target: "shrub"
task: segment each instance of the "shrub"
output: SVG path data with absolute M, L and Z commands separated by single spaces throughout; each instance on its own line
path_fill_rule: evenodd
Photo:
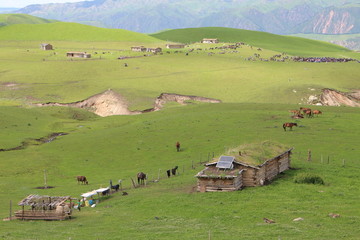
M 315 184 L 319 184 L 323 185 L 324 183 L 323 179 L 319 176 L 315 174 L 307 173 L 301 173 L 297 175 L 296 175 L 294 179 L 294 182 L 297 183 Z

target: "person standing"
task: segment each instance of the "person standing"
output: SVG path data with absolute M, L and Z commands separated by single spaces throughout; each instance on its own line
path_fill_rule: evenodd
M 180 143 L 178 141 L 176 144 L 177 152 L 180 152 Z

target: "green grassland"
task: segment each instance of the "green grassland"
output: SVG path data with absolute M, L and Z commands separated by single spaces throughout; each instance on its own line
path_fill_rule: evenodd
M 245 60 L 256 53 L 266 58 L 284 51 L 298 55 L 339 56 L 358 58 L 358 54 L 323 42 L 304 40 L 302 46 L 300 38 L 284 38 L 271 44 L 267 34 L 260 35 L 251 43 L 251 32 L 244 31 L 244 41 L 235 37 L 224 42 L 242 41 L 263 48 L 261 52 L 244 45 L 237 52 L 217 50 L 211 56 L 208 44 L 194 43 L 178 54 L 173 49 L 158 55 L 118 60 L 120 56 L 141 56 L 128 50 L 134 45 L 157 46 L 164 48 L 167 41 L 184 42 L 176 36 L 160 40 L 153 37 L 121 30 L 102 29 L 67 23 L 48 23 L 34 29 L 32 25 L 17 25 L 0 27 L 0 149 L 12 148 L 54 132 L 69 133 L 48 143 L 31 145 L 22 150 L 0 151 L 0 217 L 5 218 L 9 213 L 9 201 L 13 201 L 13 210 L 20 210 L 15 204 L 29 194 L 68 195 L 79 197 L 81 193 L 107 186 L 111 178 L 114 183 L 121 179 L 128 195 L 114 194 L 93 208 L 82 208 L 81 212 L 74 212 L 74 218 L 68 221 L 20 221 L 0 222 L 0 239 L 210 239 L 244 239 L 358 239 L 360 216 L 358 205 L 360 168 L 358 142 L 360 109 L 347 107 L 316 107 L 325 113 L 317 118 L 295 120 L 291 119 L 288 110 L 304 106 L 304 99 L 319 92 L 325 87 L 346 91 L 357 89 L 360 72 L 357 62 L 341 63 L 309 63 L 249 61 Z M 204 168 L 202 163 L 244 144 L 257 144 L 265 141 L 277 142 L 295 148 L 292 157 L 292 170 L 287 171 L 270 185 L 227 193 L 197 193 L 195 174 Z M 220 104 L 192 103 L 184 106 L 174 103 L 167 104 L 164 110 L 140 115 L 100 117 L 84 110 L 61 107 L 34 107 L 30 103 L 47 102 L 72 102 L 82 100 L 110 88 L 127 98 L 131 110 L 151 108 L 156 97 L 163 92 L 193 95 L 221 99 Z M 312 173 L 323 177 L 325 185 L 295 184 L 292 179 L 299 173 Z M 131 180 L 140 170 L 149 174 L 148 186 L 132 189 Z M 67 51 L 86 51 L 92 54 L 92 59 L 70 61 L 65 55 Z M 55 51 L 41 51 L 38 45 L 46 40 L 54 45 Z M 296 121 L 300 127 L 284 132 L 282 122 Z M 165 171 L 179 165 L 180 175 L 167 179 Z M 78 185 L 75 178 L 78 174 L 88 176 L 89 185 Z M 44 169 L 48 172 L 47 184 L 56 188 L 43 190 L 34 188 L 44 185 Z M 276 220 L 275 225 L 262 222 L 264 217 Z M 175 142 L 181 141 L 182 151 L 176 153 Z M 61 39 L 58 33 L 65 25 L 68 29 Z M 339 213 L 341 218 L 329 218 L 328 213 Z M 312 152 L 312 162 L 306 161 L 309 148 Z M 80 35 L 70 36 L 80 29 L 86 29 Z M 202 48 L 185 55 L 185 50 Z M 218 37 L 216 32 L 203 37 Z M 299 44 L 292 50 L 293 39 Z M 39 34 L 27 34 L 27 29 Z M 160 182 L 154 182 L 160 173 Z M 293 222 L 299 216 L 303 221 Z

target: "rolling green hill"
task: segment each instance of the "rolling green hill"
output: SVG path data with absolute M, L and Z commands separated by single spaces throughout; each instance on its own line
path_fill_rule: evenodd
M 0 221 L 0 239 L 10 240 L 27 239 L 136 239 L 140 240 L 229 239 L 357 239 L 360 234 L 358 200 L 360 167 L 358 142 L 360 109 L 347 107 L 311 106 L 322 111 L 322 115 L 313 118 L 291 119 L 288 110 L 306 106 L 310 96 L 318 95 L 324 87 L 347 91 L 358 88 L 360 70 L 358 62 L 317 63 L 286 61 L 261 61 L 255 54 L 267 58 L 285 51 L 291 54 L 308 55 L 357 56 L 355 52 L 317 41 L 246 31 L 212 28 L 206 28 L 203 35 L 188 31 L 189 36 L 181 41 L 182 33 L 167 41 L 188 42 L 198 41 L 205 37 L 219 37 L 221 41 L 243 42 L 262 47 L 262 51 L 245 45 L 238 49 L 204 50 L 211 45 L 195 43 L 184 49 L 163 49 L 163 54 L 135 53 L 129 50 L 133 44 L 164 47 L 166 42 L 150 36 L 122 30 L 104 29 L 69 23 L 50 23 L 46 24 L 22 24 L 0 27 L 0 200 L 0 219 L 9 216 L 11 200 L 12 212 L 22 209 L 16 203 L 31 194 L 80 198 L 80 194 L 102 187 L 108 187 L 110 178 L 115 185 L 121 178 L 123 189 L 128 195 L 118 192 L 101 198 L 94 208 L 84 207 L 79 211 L 74 209 L 73 219 L 64 221 Z M 291 161 L 292 169 L 280 175 L 269 185 L 230 192 L 196 193 L 196 174 L 204 168 L 204 163 L 241 146 L 255 146 L 266 141 L 274 142 L 294 148 Z M 144 114 L 101 117 L 88 111 L 89 105 L 84 109 L 65 107 L 35 107 L 36 103 L 58 102 L 66 103 L 84 100 L 109 88 L 121 95 L 131 110 L 141 110 L 153 107 L 156 97 L 165 92 L 221 99 L 222 103 L 168 102 L 162 110 Z M 319 175 L 326 185 L 298 184 L 292 179 L 301 173 Z M 140 170 L 148 174 L 147 186 L 134 188 L 132 182 Z M 67 51 L 85 51 L 93 55 L 90 59 L 70 59 L 66 57 Z M 43 52 L 38 45 L 45 40 L 50 40 L 56 50 Z M 51 133 L 68 133 L 50 141 L 38 141 Z M 282 127 L 283 122 L 295 122 L 299 126 L 285 132 Z M 247 155 L 254 151 L 261 156 L 267 154 L 266 148 L 245 149 Z M 89 185 L 78 184 L 75 178 L 80 175 L 88 177 Z M 165 171 L 178 166 L 179 174 L 168 178 Z M 102 106 L 111 105 L 114 99 L 101 99 Z M 46 170 L 46 184 L 55 188 L 38 189 L 44 185 L 44 170 Z M 272 218 L 276 223 L 267 225 L 262 218 Z M 177 152 L 175 146 L 176 141 L 181 142 L 181 151 Z M 340 218 L 329 217 L 329 213 L 340 214 Z M 313 155 L 311 161 L 307 161 L 309 149 Z M 296 222 L 292 220 L 300 217 L 305 220 Z
M 0 14 L 0 26 L 10 25 L 17 24 L 40 24 L 47 23 L 58 22 L 57 20 L 53 20 L 41 18 L 25 14 Z
M 0 40 L 15 40 L 19 41 L 44 40 L 77 41 L 116 41 L 139 42 L 149 43 L 154 42 L 158 42 L 159 40 L 147 35 L 126 30 L 116 29 L 108 29 L 95 27 L 76 23 L 56 22 L 57 23 L 39 24 L 18 24 L 0 27 Z
M 287 36 L 283 36 L 267 33 L 255 31 L 217 27 L 205 27 L 203 28 L 194 28 L 178 29 L 165 31 L 150 35 L 162 40 L 186 43 L 200 42 L 204 38 L 218 38 L 220 42 L 244 42 L 251 45 L 268 49 L 280 52 L 286 52 L 292 55 L 316 55 L 324 53 L 329 53 L 350 52 L 350 50 L 333 44 L 295 37 Z

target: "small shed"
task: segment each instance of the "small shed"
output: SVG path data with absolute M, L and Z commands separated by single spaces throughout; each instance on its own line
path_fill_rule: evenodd
M 219 43 L 219 40 L 216 38 L 206 38 L 202 39 L 201 43 Z
M 23 220 L 63 220 L 71 218 L 71 208 L 73 199 L 69 196 L 49 196 L 33 195 L 29 195 L 17 204 L 22 207 L 22 210 L 16 211 L 15 214 L 15 218 Z M 29 210 L 25 210 L 25 206 L 29 206 L 30 208 Z
M 292 148 L 266 161 L 259 165 L 248 164 L 237 160 L 234 156 L 221 156 L 218 161 L 206 164 L 206 168 L 200 172 L 195 176 L 198 179 L 197 184 L 197 189 L 199 192 L 220 191 L 234 191 L 246 187 L 260 186 L 270 182 L 279 174 L 290 168 L 290 156 L 293 148 Z
M 71 57 L 84 58 L 91 58 L 91 54 L 84 52 L 67 52 L 67 57 Z
M 41 45 L 40 43 L 40 48 L 43 50 L 53 50 L 53 46 L 50 44 L 46 43 L 42 43 Z
M 145 52 L 146 51 L 146 47 L 142 46 L 133 46 L 132 48 L 131 46 L 131 51 L 138 52 Z
M 162 52 L 162 48 L 158 47 L 156 48 L 148 48 L 147 47 L 146 52 L 157 53 Z
M 166 44 L 166 48 L 169 49 L 176 49 L 185 48 L 185 44 Z

